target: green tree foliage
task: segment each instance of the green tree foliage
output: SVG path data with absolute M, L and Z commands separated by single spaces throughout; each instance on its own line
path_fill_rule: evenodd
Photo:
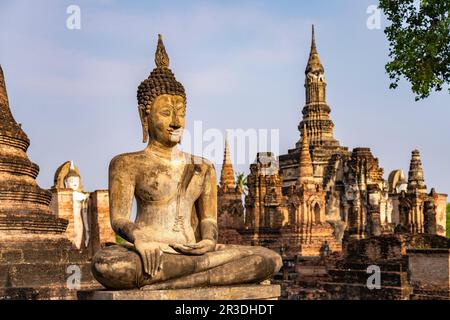
M 236 174 L 236 182 L 239 189 L 245 194 L 247 194 L 248 190 L 247 181 L 244 173 L 242 172 L 240 172 Z
M 379 7 L 384 13 L 391 24 L 384 30 L 390 45 L 389 55 L 391 59 L 385 67 L 391 81 L 390 88 L 395 89 L 402 76 L 410 82 L 416 101 L 428 97 L 432 91 L 441 91 L 444 86 L 448 86 L 450 82 L 450 0 L 380 0 Z
M 118 244 L 122 244 L 126 242 L 124 239 L 117 234 L 116 235 L 116 243 Z

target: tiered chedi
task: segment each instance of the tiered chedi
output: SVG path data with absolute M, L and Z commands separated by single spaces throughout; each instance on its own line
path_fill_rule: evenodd
M 65 234 L 67 220 L 60 218 L 50 210 L 49 204 L 52 196 L 49 191 L 41 189 L 37 184 L 35 179 L 38 174 L 39 167 L 28 159 L 26 152 L 30 142 L 27 136 L 14 119 L 10 110 L 3 71 L 0 65 L 0 236 L 2 240 L 0 244 L 0 299 L 72 299 L 76 297 L 77 280 L 70 281 L 68 271 L 78 273 L 81 278 L 81 288 L 89 288 L 99 286 L 93 280 L 90 270 L 89 256 L 76 250 Z
M 342 191 L 335 187 L 336 175 L 336 169 L 342 166 L 341 158 L 350 155 L 348 148 L 339 145 L 339 141 L 334 138 L 334 124 L 330 117 L 331 110 L 326 101 L 326 88 L 325 71 L 319 57 L 315 39 L 314 26 L 312 26 L 312 36 L 310 53 L 305 70 L 305 80 L 304 84 L 305 92 L 305 103 L 302 110 L 302 118 L 297 128 L 301 133 L 304 128 L 308 136 L 312 163 L 314 180 L 318 183 L 323 184 L 324 190 L 332 194 L 331 198 L 339 198 L 334 193 Z M 288 188 L 295 185 L 299 174 L 299 153 L 301 150 L 301 140 L 299 140 L 294 149 L 290 149 L 287 154 L 279 156 L 280 168 L 280 173 L 283 179 L 283 191 L 286 192 Z
M 310 144 L 314 146 L 328 145 L 339 146 L 338 140 L 334 139 L 333 132 L 334 125 L 329 115 L 331 110 L 326 101 L 326 84 L 324 72 L 324 68 L 319 58 L 315 40 L 314 26 L 312 26 L 312 36 L 310 53 L 305 72 L 305 89 L 306 101 L 303 110 L 303 119 L 298 126 L 300 132 L 305 127 L 309 138 Z M 300 143 L 296 145 L 299 147 Z
M 25 232 L 52 233 L 64 233 L 67 224 L 66 220 L 58 218 L 51 213 L 49 206 L 51 199 L 51 192 L 41 189 L 37 184 L 35 180 L 39 171 L 39 167 L 28 159 L 26 152 L 30 144 L 30 141 L 20 125 L 15 121 L 9 108 L 9 104 L 3 71 L 0 65 L 0 229 L 2 233 L 17 230 Z

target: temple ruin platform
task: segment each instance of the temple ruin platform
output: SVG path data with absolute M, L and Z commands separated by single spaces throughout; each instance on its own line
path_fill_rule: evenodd
M 237 286 L 223 286 L 185 289 L 167 290 L 133 290 L 111 291 L 106 290 L 78 291 L 78 299 L 83 300 L 278 300 L 281 294 L 281 287 L 278 285 L 241 285 Z

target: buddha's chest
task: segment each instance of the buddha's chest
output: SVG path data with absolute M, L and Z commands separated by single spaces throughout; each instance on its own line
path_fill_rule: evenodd
M 171 203 L 169 202 L 174 201 L 177 195 L 181 196 L 186 200 L 194 200 L 201 192 L 203 177 L 202 173 L 197 170 L 190 168 L 185 165 L 157 165 L 153 166 L 149 166 L 143 169 L 136 179 L 135 192 L 136 197 L 144 204 Z

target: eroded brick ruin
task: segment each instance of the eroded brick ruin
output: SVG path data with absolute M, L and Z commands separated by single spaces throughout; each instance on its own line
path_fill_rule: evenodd
M 326 102 L 326 89 L 325 72 L 317 51 L 313 26 L 311 49 L 305 72 L 305 92 L 306 100 L 298 128 L 301 134 L 295 147 L 277 158 L 272 153 L 259 152 L 247 178 L 248 192 L 245 198 L 245 218 L 236 230 L 239 243 L 263 245 L 282 253 L 285 263 L 284 270 L 274 279 L 283 285 L 285 298 L 290 299 L 408 299 L 449 298 L 449 253 L 450 243 L 445 236 L 446 217 L 445 210 L 447 195 L 438 193 L 433 189 L 428 193 L 425 183 L 419 151 L 413 150 L 407 180 L 402 170 L 394 170 L 386 181 L 383 177 L 384 171 L 379 165 L 378 160 L 367 147 L 348 148 L 340 145 L 333 135 L 334 125 L 330 117 L 331 109 Z M 377 265 L 381 273 L 381 289 L 370 290 L 367 285 L 368 267 Z M 425 271 L 429 266 L 443 281 L 438 284 Z M 228 206 L 223 198 L 220 205 Z

